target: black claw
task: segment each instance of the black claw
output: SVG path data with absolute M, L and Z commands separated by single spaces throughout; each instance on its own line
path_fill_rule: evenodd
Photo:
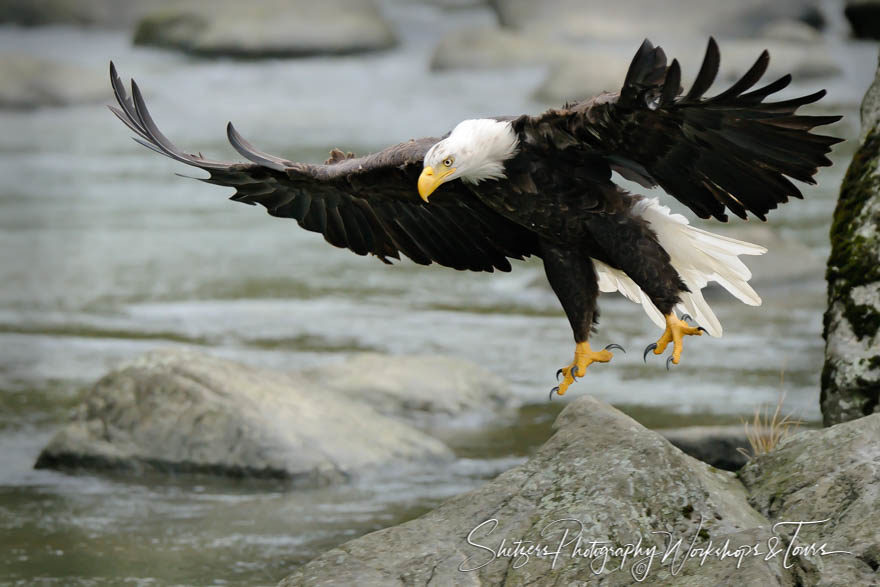
M 688 314 L 684 314 L 681 316 L 681 320 L 687 322 L 689 322 L 693 320 L 691 316 Z
M 650 343 L 645 349 L 643 355 L 643 359 L 646 364 L 646 359 L 649 352 L 652 351 L 657 348 L 657 344 L 655 343 Z
M 669 372 L 670 368 L 670 364 L 672 364 L 673 358 L 672 356 L 671 356 L 667 358 L 666 364 L 666 368 Z
M 625 349 L 621 346 L 619 344 L 613 343 L 609 344 L 604 347 L 604 350 L 608 350 L 617 349 L 623 352 L 624 353 L 626 353 Z
M 553 388 L 552 388 L 548 397 L 548 401 L 552 401 L 553 397 L 554 394 L 558 393 L 559 388 L 558 386 Z
M 698 330 L 702 332 L 707 332 L 706 329 L 701 326 L 697 326 Z
M 570 373 L 572 377 L 573 381 L 577 381 L 578 373 L 578 368 L 575 364 L 571 369 Z
M 563 373 L 563 369 L 559 369 L 556 373 L 556 378 L 558 382 L 559 380 L 559 378 L 562 373 Z

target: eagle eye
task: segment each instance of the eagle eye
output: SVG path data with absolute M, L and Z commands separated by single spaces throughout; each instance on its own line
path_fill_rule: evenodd
M 443 160 L 442 164 L 446 167 L 450 167 L 452 166 L 454 162 L 454 158 L 452 157 L 447 157 L 447 158 Z

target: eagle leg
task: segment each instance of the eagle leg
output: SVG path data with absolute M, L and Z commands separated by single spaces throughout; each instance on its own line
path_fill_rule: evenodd
M 586 370 L 592 363 L 608 363 L 613 357 L 613 353 L 608 349 L 618 349 L 624 352 L 626 351 L 618 344 L 609 344 L 604 349 L 597 351 L 592 350 L 589 343 L 585 341 L 576 344 L 573 363 L 561 369 L 557 372 L 557 377 L 560 373 L 563 377 L 563 379 L 558 386 L 553 388 L 550 393 L 550 399 L 552 399 L 553 394 L 564 395 L 568 387 L 577 380 L 578 377 L 582 377 L 586 374 Z
M 667 370 L 669 367 L 669 363 L 675 364 L 679 364 L 683 347 L 683 336 L 692 335 L 700 336 L 704 330 L 701 326 L 690 326 L 687 322 L 691 317 L 686 314 L 680 319 L 675 316 L 674 311 L 665 316 L 667 326 L 664 332 L 656 343 L 649 345 L 645 350 L 644 357 L 650 350 L 656 355 L 662 355 L 669 343 L 673 342 L 673 352 L 671 356 L 667 361 Z
M 611 350 L 618 349 L 625 352 L 619 344 L 609 344 L 603 349 L 596 351 L 592 350 L 588 341 L 591 329 L 597 318 L 596 302 L 598 295 L 598 280 L 591 257 L 579 247 L 560 245 L 541 240 L 541 252 L 548 281 L 559 299 L 571 326 L 576 345 L 573 362 L 557 371 L 557 381 L 563 376 L 558 386 L 551 389 L 550 398 L 554 394 L 563 395 L 569 386 L 579 378 L 585 376 L 588 367 L 594 363 L 608 363 L 613 356 Z

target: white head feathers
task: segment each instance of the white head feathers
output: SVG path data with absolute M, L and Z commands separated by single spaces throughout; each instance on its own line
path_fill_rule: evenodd
M 444 161 L 451 161 L 456 171 L 447 176 L 444 181 L 460 178 L 464 181 L 476 184 L 484 180 L 505 178 L 504 162 L 517 154 L 518 140 L 509 122 L 504 122 L 491 119 L 471 119 L 460 122 L 447 137 L 436 144 L 426 153 L 424 160 L 425 167 L 439 168 Z

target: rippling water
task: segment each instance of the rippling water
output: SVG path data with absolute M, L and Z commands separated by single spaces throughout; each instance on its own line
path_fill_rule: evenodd
M 571 358 L 570 329 L 536 262 L 518 263 L 509 275 L 468 274 L 403 262 L 393 268 L 328 246 L 320 236 L 225 199 L 224 190 L 174 176 L 187 170 L 134 144 L 128 131 L 100 105 L 0 114 L 0 348 L 0 582 L 94 583 L 211 582 L 275 583 L 297 564 L 347 538 L 409 518 L 515 464 L 547 436 L 556 407 L 543 404 L 557 368 Z M 507 378 L 525 405 L 517 422 L 449 437 L 461 458 L 447 470 L 392 470 L 342 488 L 292 492 L 277 484 L 204 479 L 70 475 L 30 469 L 39 452 L 87 385 L 119 362 L 157 346 L 191 345 L 210 353 L 268 367 L 289 369 L 342 360 L 352 352 L 439 353 L 477 359 Z M 163 130 L 184 148 L 234 158 L 223 138 L 227 118 L 263 149 L 295 159 L 321 161 L 334 145 L 364 153 L 412 137 L 442 133 L 461 119 L 482 115 L 539 111 L 545 107 L 528 98 L 545 73 L 538 69 L 430 74 L 426 68 L 433 45 L 451 27 L 492 22 L 487 11 L 441 12 L 425 6 L 410 6 L 393 13 L 404 42 L 400 49 L 370 56 L 246 62 L 193 60 L 176 54 L 130 47 L 124 34 L 68 29 L 0 29 L 0 49 L 45 55 L 103 71 L 112 57 L 123 75 L 136 75 Z M 807 420 L 817 419 L 824 287 L 821 267 L 795 281 L 758 283 L 765 306 L 751 309 L 721 294 L 712 302 L 727 331 L 722 339 L 690 341 L 682 365 L 667 373 L 658 359 L 644 366 L 638 351 L 659 334 L 639 308 L 619 298 L 603 296 L 600 341 L 621 343 L 631 352 L 595 369 L 570 394 L 591 393 L 616 404 L 692 416 L 693 422 L 738 417 L 786 389 L 788 407 Z M 820 257 L 827 253 L 827 228 L 852 142 L 838 148 L 835 166 L 820 175 L 820 184 L 774 217 L 770 224 Z M 873 48 L 835 44 L 854 66 L 830 88 L 850 116 L 871 72 Z M 838 132 L 855 135 L 852 117 Z

